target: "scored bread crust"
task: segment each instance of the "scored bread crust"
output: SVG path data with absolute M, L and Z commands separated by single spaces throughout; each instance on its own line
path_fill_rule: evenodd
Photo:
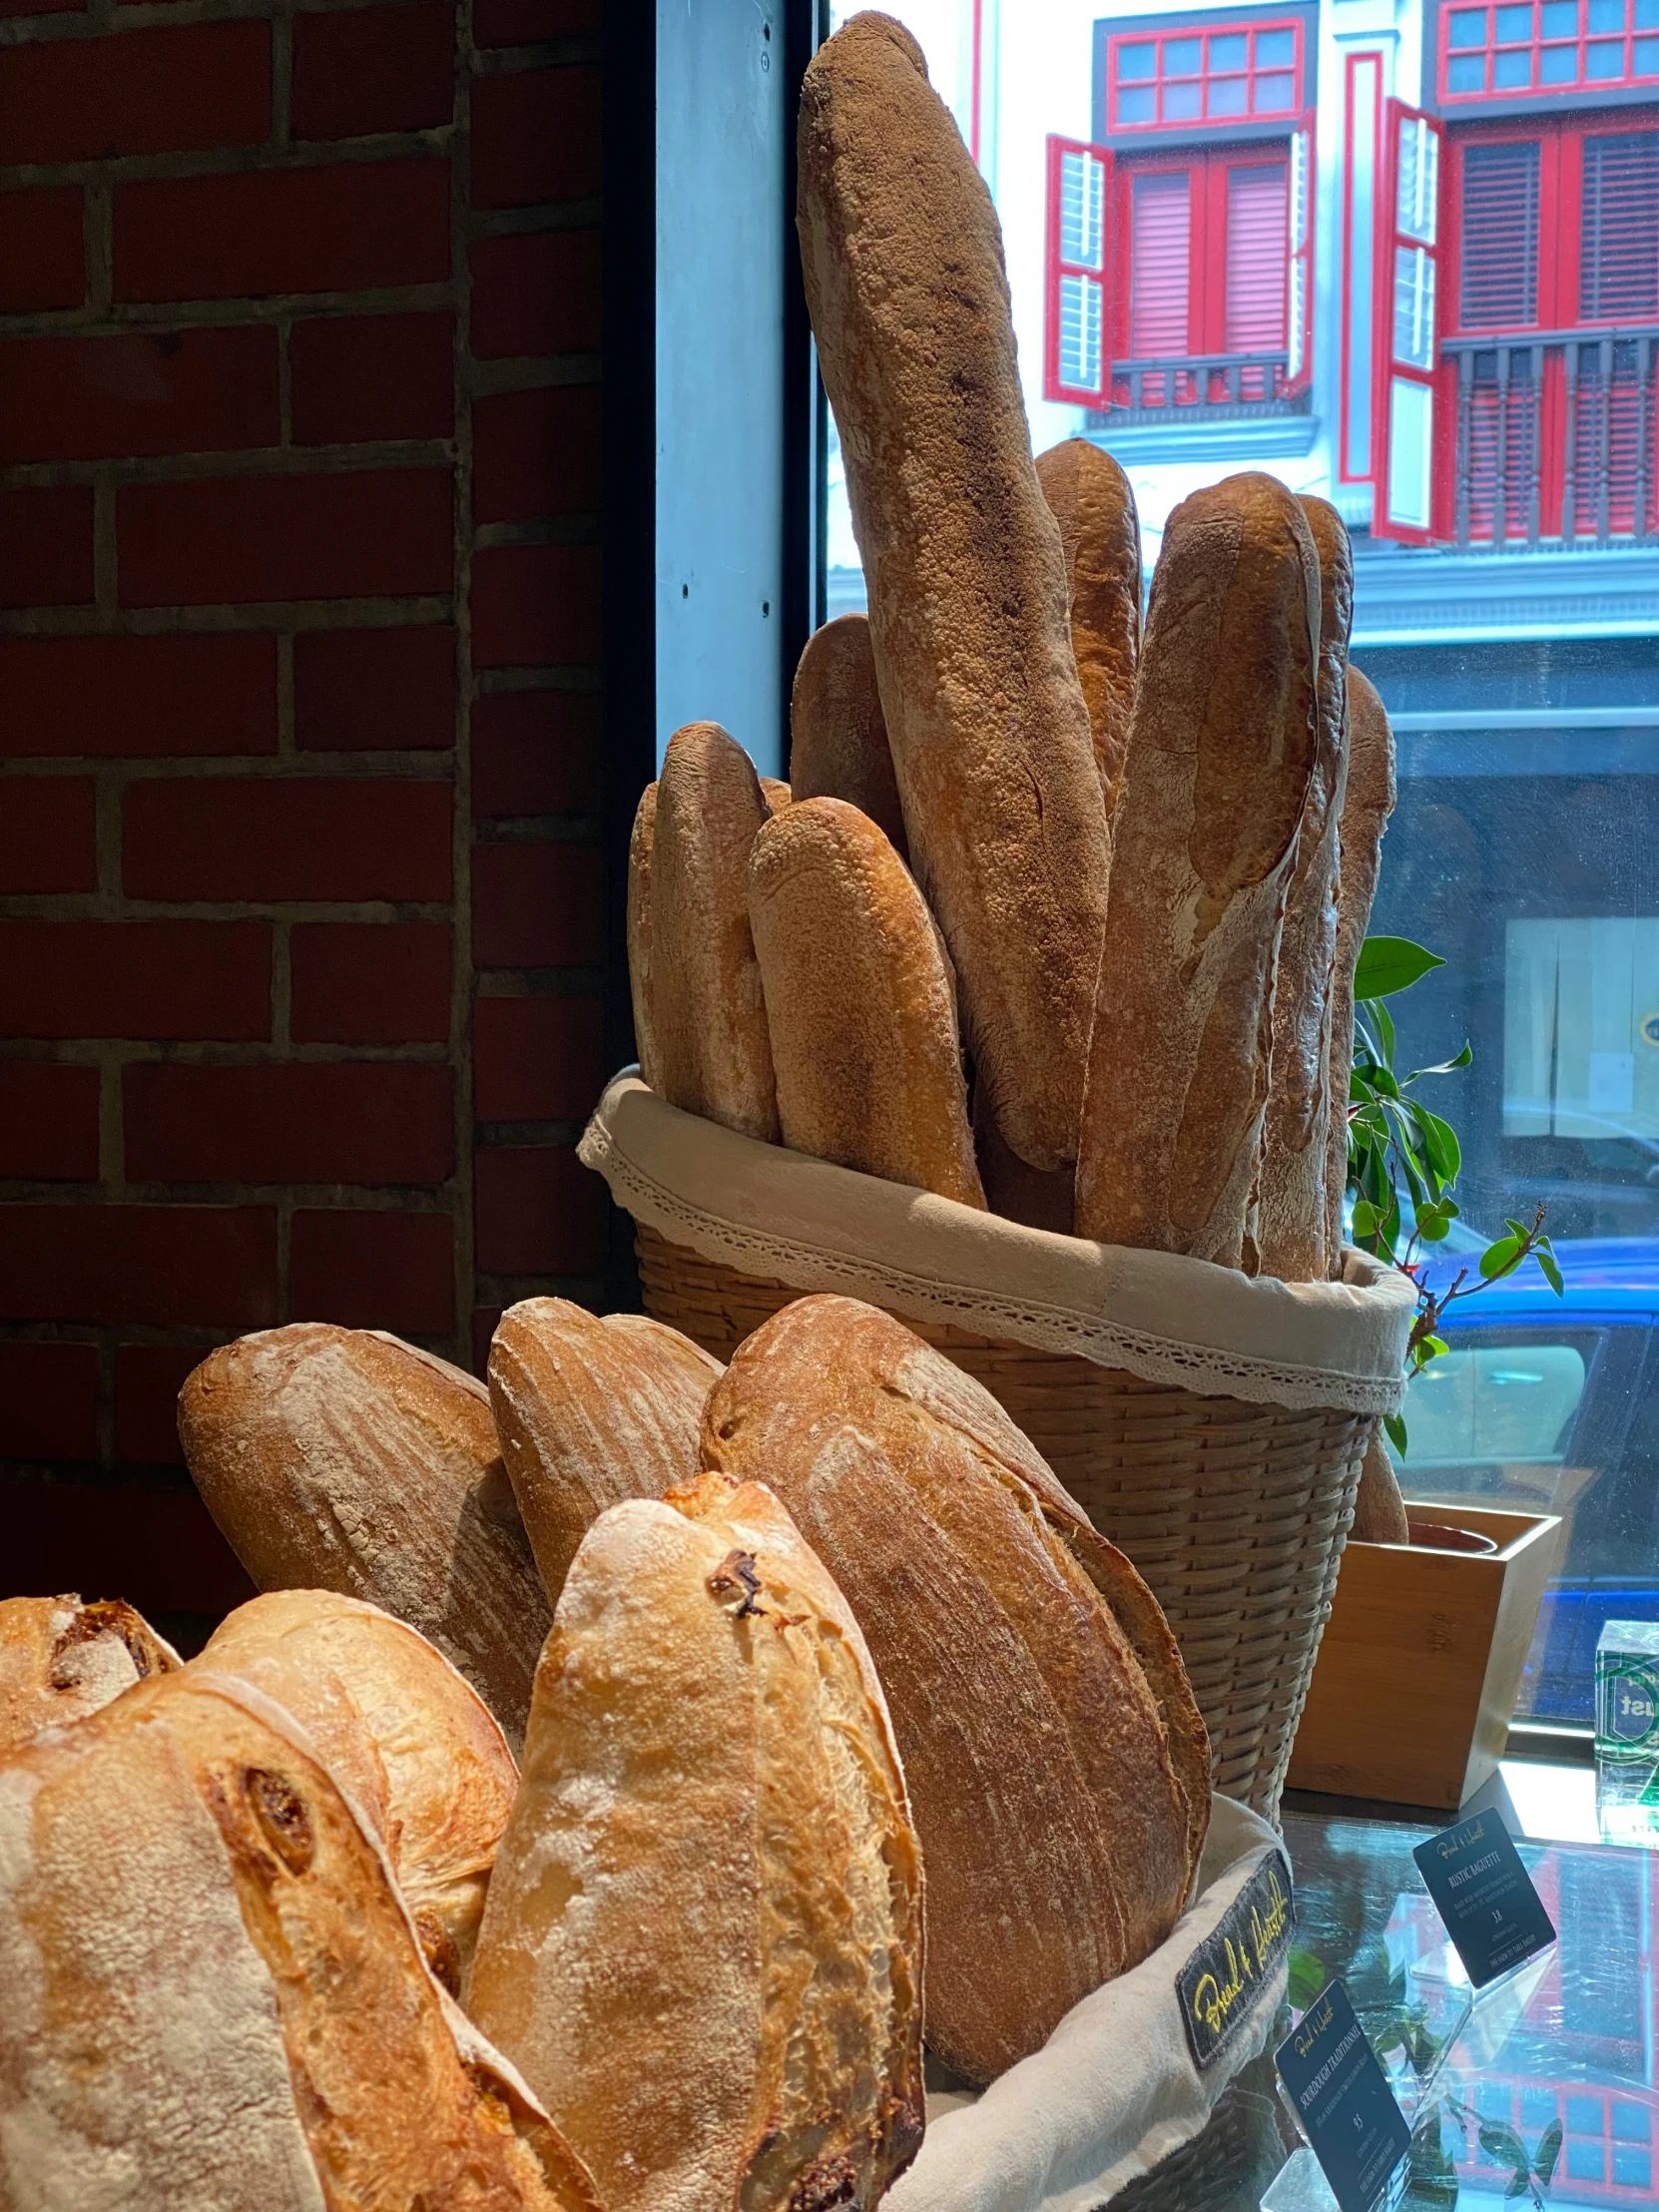
M 1130 480 L 1114 457 L 1088 439 L 1073 437 L 1036 456 L 1036 471 L 1045 499 L 1059 526 L 1068 588 L 1071 642 L 1088 715 L 1109 826 L 1121 797 L 1142 632 L 1142 576 L 1138 513 Z
M 841 439 L 852 518 L 867 581 L 875 668 L 915 876 L 942 928 L 959 982 L 966 1038 L 1008 1144 L 1031 1166 L 1052 1170 L 1076 1159 L 1092 993 L 1103 935 L 1109 853 L 1104 809 L 1069 635 L 1060 534 L 1037 483 L 1017 366 L 999 227 L 990 197 L 909 33 L 886 15 L 862 13 L 821 47 L 806 72 L 800 104 L 798 224 L 812 324 Z
M 641 796 L 631 832 L 625 924 L 631 1000 L 637 1054 L 643 1080 L 654 1089 L 661 1089 L 656 1039 L 655 992 L 652 965 L 652 918 L 651 887 L 652 857 L 659 785 L 653 781 Z
M 327 1591 L 287 1590 L 259 1596 L 231 1613 L 210 1638 L 195 1666 L 251 1682 L 294 1716 L 383 1842 L 433 1973 L 457 1996 L 473 1949 L 491 1868 L 516 1793 L 517 1769 L 504 1734 L 475 1691 L 424 1635 L 375 1606 Z
M 831 797 L 855 807 L 879 827 L 901 859 L 909 859 L 903 818 L 880 699 L 867 614 L 852 612 L 822 625 L 809 639 L 798 665 L 791 696 L 791 788 L 797 800 Z
M 757 836 L 749 863 L 751 921 L 767 1003 L 783 1142 L 797 1151 L 980 1208 L 985 1204 L 970 1133 L 951 972 L 937 932 L 912 877 L 875 822 L 837 798 L 801 800 Z
M 540 1297 L 509 1307 L 497 1328 L 488 1359 L 488 1387 L 503 1454 L 545 1588 L 555 1603 L 582 1539 L 600 1512 L 630 1497 L 657 1496 L 699 1471 L 699 1429 L 704 1400 L 724 1367 L 688 1338 L 644 1316 L 597 1317 L 569 1301 Z
M 717 723 L 703 722 L 686 725 L 671 738 L 659 782 L 650 860 L 650 928 L 651 1020 L 661 1093 L 669 1103 L 769 1143 L 778 1138 L 776 1094 L 764 1003 L 747 908 L 747 865 L 750 848 L 770 811 L 748 756 Z
M 218 1525 L 259 1588 L 324 1588 L 374 1603 L 427 1636 L 478 1692 L 514 1746 L 521 1741 L 536 1658 L 551 1615 L 500 1454 L 484 1384 L 387 1334 L 300 1323 L 242 1339 L 214 1353 L 188 1378 L 178 1402 L 180 1435 L 193 1478 Z
M 879 1682 L 845 1601 L 767 1490 L 710 1476 L 662 1501 L 634 1499 L 609 1510 L 592 1527 L 568 1575 L 537 1681 L 520 1798 L 499 1859 L 469 1994 L 474 2017 L 516 2062 L 591 2166 L 610 2212 L 771 2212 L 778 2207 L 872 2206 L 920 2141 L 920 1864 Z
M 1269 1098 L 1264 1122 L 1255 1235 L 1259 1273 L 1289 1281 L 1322 1281 L 1329 1273 L 1326 1190 L 1333 1091 L 1330 1062 L 1338 909 L 1339 829 L 1346 790 L 1348 739 L 1347 666 L 1354 593 L 1353 562 L 1348 531 L 1336 509 L 1323 499 L 1305 495 L 1299 502 L 1310 526 L 1320 564 L 1321 606 L 1318 676 L 1318 745 L 1289 885 L 1273 1001 Z
M 428 1973 L 384 1855 L 290 1717 L 252 1687 L 192 1668 L 145 1683 L 78 1726 L 37 1739 L 0 1773 L 0 2201 L 12 2212 L 119 2203 L 128 2212 L 322 2212 L 322 2205 L 416 2203 L 445 2212 L 598 2212 L 591 2181 L 507 2064 L 465 2024 Z
M 1355 1030 L 1354 978 L 1369 926 L 1381 865 L 1381 845 L 1396 795 L 1393 737 L 1382 702 L 1368 677 L 1351 665 L 1348 671 L 1349 767 L 1339 837 L 1338 925 L 1335 950 L 1330 1061 L 1332 1095 L 1342 1108 L 1331 1119 L 1326 1184 L 1328 1273 L 1334 1278 L 1342 1273 L 1343 1209 L 1348 1177 L 1347 1119 Z
M 980 1385 L 885 1315 L 851 1300 L 816 1295 L 782 1310 L 742 1345 L 705 1410 L 704 1451 L 711 1464 L 772 1485 L 848 1599 L 886 1686 L 928 1880 L 927 2042 L 956 2070 L 985 2082 L 1040 2046 L 1073 2003 L 1144 1956 L 1169 1934 L 1188 1894 L 1209 1811 L 1207 1748 L 1172 1642 L 1159 1645 L 1151 1597 Z M 1192 1805 L 1176 1763 L 1195 1779 Z
M 1316 752 L 1320 570 L 1308 523 L 1294 497 L 1271 476 L 1237 475 L 1186 500 L 1170 515 L 1152 585 L 1122 803 L 1115 823 L 1113 888 L 1091 1040 L 1076 1211 L 1077 1235 L 1116 1245 L 1173 1252 L 1237 1268 L 1243 1256 L 1267 1094 L 1272 992 L 1286 890 Z
M 181 1667 L 179 1653 L 125 1600 L 84 1601 L 76 1594 L 47 1597 L 18 1597 L 0 1601 L 0 1759 L 46 1728 L 72 1722 L 98 1710 L 139 1681 Z
M 773 817 L 782 812 L 792 804 L 794 796 L 789 783 L 779 779 L 763 776 L 758 779 L 768 814 Z

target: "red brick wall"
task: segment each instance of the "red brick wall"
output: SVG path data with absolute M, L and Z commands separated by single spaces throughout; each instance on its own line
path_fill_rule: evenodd
M 0 0 L 0 1590 L 84 1585 L 166 1609 L 213 1609 L 240 1586 L 178 1463 L 172 1397 L 205 1348 L 249 1328 L 313 1317 L 386 1327 L 468 1362 L 503 1302 L 539 1288 L 591 1296 L 602 1264 L 599 1194 L 570 1149 L 602 1076 L 599 803 L 600 0 L 396 0 L 384 4 Z

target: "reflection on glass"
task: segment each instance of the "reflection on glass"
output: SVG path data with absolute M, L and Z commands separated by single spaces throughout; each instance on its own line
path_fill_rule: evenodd
M 1248 41 L 1245 34 L 1233 33 L 1220 36 L 1211 36 L 1209 43 L 1209 68 L 1212 73 L 1243 71 L 1248 65 Z M 1265 41 L 1258 39 L 1258 61 L 1260 65 L 1273 58 L 1262 54 L 1261 49 Z
M 1626 25 L 1626 0 L 1587 0 L 1587 28 L 1592 34 L 1622 31 Z
M 1544 0 L 1541 12 L 1541 29 L 1544 39 L 1576 37 L 1579 26 L 1578 0 Z
M 1634 21 L 1636 29 L 1659 30 L 1659 0 L 1635 0 Z
M 1532 34 L 1533 9 L 1530 5 L 1522 6 L 1499 6 L 1495 12 L 1495 38 L 1499 45 L 1529 41 Z
M 1639 38 L 1634 41 L 1633 52 L 1633 69 L 1636 76 L 1648 76 L 1659 74 L 1659 38 Z
M 1255 36 L 1255 62 L 1258 69 L 1292 66 L 1295 58 L 1294 33 L 1287 29 L 1257 32 Z
M 1163 88 L 1163 117 L 1164 121 L 1195 120 L 1201 115 L 1203 86 L 1199 80 L 1166 82 Z
M 1546 85 L 1572 84 L 1578 80 L 1578 49 L 1576 45 L 1556 47 L 1546 47 L 1540 53 L 1539 83 Z
M 1484 90 L 1486 64 L 1483 56 L 1452 56 L 1447 63 L 1447 88 L 1454 93 L 1472 93 Z
M 1245 115 L 1248 108 L 1248 80 L 1243 77 L 1211 79 L 1208 88 L 1208 114 L 1217 118 Z
M 1592 81 L 1616 80 L 1622 77 L 1624 70 L 1624 50 L 1622 41 L 1604 43 L 1591 43 L 1586 49 L 1585 79 Z
M 1155 88 L 1135 86 L 1120 89 L 1117 96 L 1117 111 L 1120 123 L 1135 124 L 1155 121 Z
M 1201 70 L 1201 42 L 1196 38 L 1176 38 L 1165 42 L 1163 71 L 1164 77 L 1195 75 Z
M 1293 107 L 1295 83 L 1292 73 L 1259 75 L 1255 82 L 1255 109 L 1258 114 L 1287 113 Z
M 1493 58 L 1492 80 L 1493 90 L 1507 90 L 1524 89 L 1530 85 L 1532 61 L 1530 48 L 1497 53 Z
M 1120 82 L 1138 81 L 1155 76 L 1156 60 L 1156 47 L 1150 42 L 1121 45 L 1117 50 L 1117 74 Z
M 1484 47 L 1487 35 L 1487 11 L 1483 9 L 1462 9 L 1452 11 L 1449 18 L 1448 43 L 1453 50 Z

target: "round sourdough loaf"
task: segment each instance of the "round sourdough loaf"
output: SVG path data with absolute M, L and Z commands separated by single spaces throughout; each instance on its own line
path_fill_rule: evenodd
M 474 2018 L 514 2061 L 591 2167 L 610 2212 L 773 2212 L 776 2207 L 871 2207 L 915 2153 L 921 2128 L 921 1869 L 881 1689 L 846 1602 L 768 1489 L 713 1475 L 669 1496 L 619 1504 L 594 1523 L 567 1577 L 536 1684 L 521 1793 L 496 1867 L 468 1998 Z
M 834 798 L 856 807 L 882 830 L 902 860 L 908 858 L 903 819 L 878 690 L 867 614 L 849 613 L 822 626 L 810 637 L 798 665 L 791 696 L 791 787 L 796 799 Z
M 1089 721 L 1109 825 L 1114 817 L 1122 789 L 1142 632 L 1142 573 L 1138 515 L 1132 487 L 1119 462 L 1087 438 L 1070 438 L 1038 455 L 1035 465 L 1040 486 L 1059 527 L 1068 589 L 1071 641 Z
M 221 1530 L 261 1589 L 321 1588 L 364 1599 L 418 1628 L 473 1685 L 515 1745 L 522 1738 L 535 1662 L 551 1616 L 496 1441 L 487 1389 L 470 1376 L 386 1334 L 299 1323 L 242 1339 L 212 1354 L 187 1380 L 178 1402 L 180 1433 L 192 1476 Z
M 542 1297 L 509 1307 L 497 1328 L 489 1355 L 489 1392 L 503 1454 L 545 1588 L 555 1601 L 587 1529 L 602 1511 L 631 1497 L 658 1496 L 698 1472 L 702 1406 L 724 1368 L 685 1336 L 644 1316 L 597 1317 L 572 1302 Z
M 704 1413 L 707 1460 L 741 1477 L 765 1475 L 846 1595 L 887 1690 L 927 1876 L 926 2033 L 930 2046 L 970 2080 L 987 2081 L 1038 2048 L 1077 1999 L 1137 1962 L 1169 1934 L 1189 1892 L 1209 1815 L 1208 1745 L 1168 1624 L 1131 1564 L 1096 1532 L 1039 1456 L 981 1385 L 886 1315 L 844 1297 L 812 1296 L 785 1308 L 741 1345 Z
M 517 1770 L 504 1734 L 475 1691 L 424 1635 L 371 1604 L 326 1591 L 288 1590 L 260 1596 L 234 1611 L 218 1628 L 193 1666 L 250 1682 L 292 1714 L 383 1842 L 431 1968 L 450 1993 L 458 1996 L 474 1944 L 491 1868 L 517 1790 Z
M 138 1681 L 180 1667 L 179 1654 L 131 1606 L 120 1600 L 82 1601 L 78 1594 L 52 1597 L 21 1597 L 0 1601 L 0 1758 L 47 1727 L 77 1720 L 103 1707 Z
M 1396 797 L 1393 735 L 1382 702 L 1368 678 L 1351 665 L 1346 676 L 1349 723 L 1348 775 L 1340 825 L 1338 916 L 1334 972 L 1330 1062 L 1336 1094 L 1346 1101 L 1353 1054 L 1355 1023 L 1354 980 L 1369 924 L 1380 871 L 1382 842 Z M 1340 1275 L 1348 1160 L 1347 1114 L 1331 1118 L 1326 1182 L 1327 1242 L 1331 1275 Z
M 0 1770 L 0 2201 L 12 2212 L 118 2205 L 131 2212 L 319 2212 L 326 2206 L 413 2205 L 440 2212 L 598 2212 L 591 2180 L 508 2065 L 471 2029 L 428 1972 L 384 1856 L 290 1717 L 253 1688 L 191 1669 L 143 1684 L 76 1727 L 39 1738 Z

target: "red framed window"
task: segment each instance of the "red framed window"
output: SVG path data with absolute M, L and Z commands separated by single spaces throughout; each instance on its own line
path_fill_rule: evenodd
M 1303 25 L 1299 17 L 1281 21 L 1207 29 L 1178 28 L 1167 32 L 1111 34 L 1107 42 L 1108 129 L 1113 133 L 1191 131 L 1211 125 L 1237 127 L 1241 122 L 1300 118 L 1303 110 Z
M 1390 98 L 1384 104 L 1382 180 L 1376 203 L 1373 323 L 1375 355 L 1372 405 L 1375 485 L 1374 536 L 1409 543 L 1428 543 L 1435 525 L 1434 501 L 1444 416 L 1437 344 L 1443 247 L 1440 178 L 1441 125 L 1439 121 Z
M 1441 106 L 1453 111 L 1463 104 L 1578 88 L 1597 91 L 1659 83 L 1659 0 L 1504 0 L 1504 4 L 1485 6 L 1447 5 L 1440 11 L 1437 79 Z
M 1113 158 L 1107 150 L 1051 136 L 1047 143 L 1044 395 L 1050 400 L 1099 408 L 1107 405 L 1110 349 L 1107 325 L 1106 228 Z

